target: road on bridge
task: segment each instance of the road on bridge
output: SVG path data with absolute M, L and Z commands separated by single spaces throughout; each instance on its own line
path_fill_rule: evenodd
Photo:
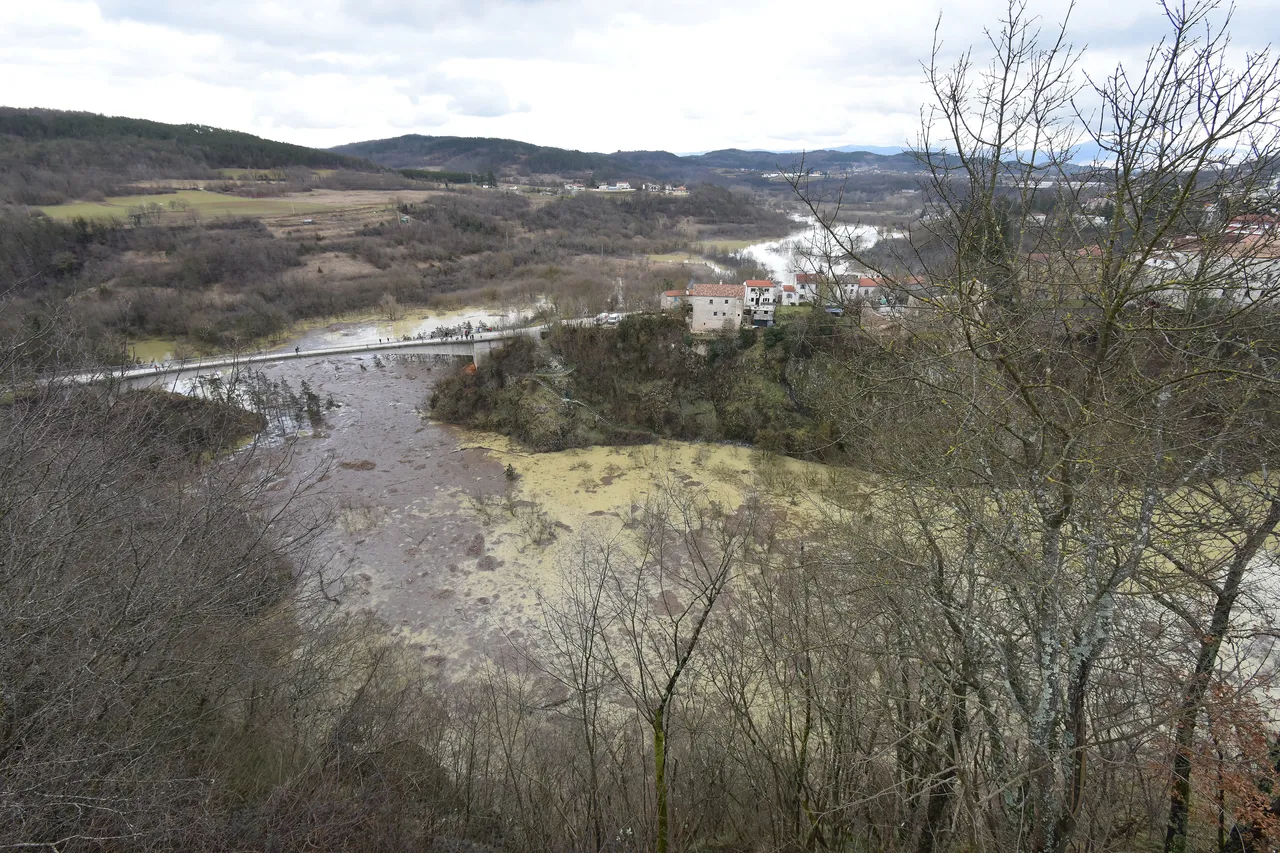
M 61 375 L 62 380 L 83 384 L 109 378 L 128 380 L 192 373 L 293 359 L 364 353 L 429 352 L 436 349 L 443 355 L 475 355 L 475 344 L 487 344 L 485 352 L 493 348 L 493 342 L 523 337 L 537 337 L 552 327 L 549 323 L 536 326 L 438 338 L 387 341 L 377 343 L 253 353 L 175 361 L 129 368 L 104 368 Z M 568 318 L 559 322 L 568 325 L 584 325 L 596 323 L 596 318 Z M 470 347 L 470 352 L 458 351 Z

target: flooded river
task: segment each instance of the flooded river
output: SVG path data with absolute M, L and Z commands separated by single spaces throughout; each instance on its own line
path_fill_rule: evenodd
M 267 377 L 297 387 L 305 380 L 323 398 L 331 395 L 340 407 L 326 413 L 323 427 L 305 430 L 293 446 L 291 469 L 298 477 L 326 465 L 324 478 L 306 499 L 333 517 L 319 542 L 328 578 L 338 578 L 329 588 L 347 606 L 372 609 L 401 637 L 449 678 L 464 674 L 495 654 L 534 643 L 540 620 L 539 595 L 555 595 L 564 562 L 570 560 L 583 534 L 617 535 L 656 476 L 674 476 L 695 487 L 704 486 L 719 500 L 732 508 L 754 490 L 765 488 L 778 498 L 828 474 L 827 469 L 742 448 L 670 442 L 641 448 L 596 448 L 530 455 L 500 435 L 473 433 L 432 422 L 423 413 L 432 383 L 450 367 L 440 364 L 346 356 L 285 361 L 266 367 Z M 510 464 L 517 479 L 505 476 Z
M 901 236 L 898 232 L 883 233 L 877 228 L 867 225 L 836 225 L 833 234 L 826 231 L 811 219 L 806 219 L 804 228 L 778 240 L 760 242 L 744 248 L 741 253 L 755 261 L 769 271 L 773 281 L 784 284 L 793 284 L 795 273 L 835 268 L 838 273 L 846 266 L 839 260 L 848 248 L 867 249 L 875 245 L 881 238 Z
M 284 352 L 299 348 L 305 351 L 345 345 L 353 346 L 375 344 L 383 340 L 392 341 L 431 335 L 436 330 L 465 325 L 498 328 L 523 325 L 535 314 L 535 307 L 486 309 L 466 308 L 448 311 L 431 311 L 424 309 L 408 309 L 397 321 L 367 318 L 299 323 L 283 341 L 266 345 L 254 352 Z M 140 339 L 128 343 L 129 356 L 140 363 L 166 363 L 174 360 L 178 344 L 174 339 Z

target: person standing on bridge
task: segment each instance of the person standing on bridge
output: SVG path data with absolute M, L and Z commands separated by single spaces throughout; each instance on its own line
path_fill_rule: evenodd
M 300 346 L 296 346 L 295 349 L 295 355 L 299 355 L 300 353 Z

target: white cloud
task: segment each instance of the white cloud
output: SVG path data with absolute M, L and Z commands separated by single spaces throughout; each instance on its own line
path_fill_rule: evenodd
M 323 146 L 408 132 L 502 136 L 587 150 L 652 149 L 687 151 L 728 147 L 794 149 L 853 143 L 894 146 L 914 140 L 926 94 L 920 63 L 927 60 L 942 0 L 896 0 L 892 3 L 836 0 L 390 0 L 221 0 L 187 4 L 166 0 L 43 0 L 38 4 L 0 3 L 0 100 L 11 105 L 81 109 L 174 121 L 201 121 L 300 143 Z M 1072 15 L 1072 41 L 1090 47 L 1083 62 L 1094 73 L 1119 61 L 1138 62 L 1165 28 L 1158 4 L 1128 0 L 1079 0 Z M 944 58 L 982 40 L 984 26 L 998 26 L 1004 0 L 979 0 L 962 5 L 947 3 L 939 30 Z M 1241 50 L 1261 45 L 1280 0 L 1253 0 L 1237 15 L 1236 40 Z M 1065 12 L 1068 0 L 1045 0 L 1037 7 L 1047 26 Z

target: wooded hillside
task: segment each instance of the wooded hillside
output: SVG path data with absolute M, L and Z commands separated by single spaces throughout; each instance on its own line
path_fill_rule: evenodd
M 134 118 L 102 116 L 94 113 L 0 107 L 0 203 L 51 204 L 98 195 L 126 194 L 125 189 L 131 182 L 167 178 L 216 179 L 223 168 L 270 169 L 293 167 L 371 171 L 378 168 L 369 162 L 331 152 L 266 139 L 246 133 L 194 124 L 175 125 Z

